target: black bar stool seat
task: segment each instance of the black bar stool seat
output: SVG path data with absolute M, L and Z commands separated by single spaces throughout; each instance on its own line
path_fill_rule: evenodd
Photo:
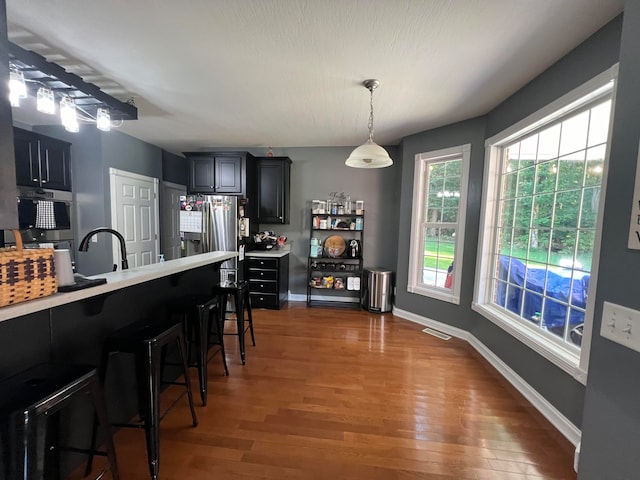
M 225 352 L 222 325 L 222 317 L 219 310 L 218 300 L 216 296 L 198 295 L 193 294 L 184 296 L 169 302 L 170 313 L 182 315 L 187 344 L 187 355 L 189 367 L 197 367 L 202 404 L 204 406 L 207 402 L 208 361 L 218 353 L 221 354 L 225 375 L 229 375 Z M 217 345 L 218 349 L 209 357 L 208 351 L 212 345 Z M 192 361 L 192 353 L 195 353 L 195 359 Z
M 59 450 L 67 450 L 82 453 L 106 455 L 113 479 L 119 480 L 115 450 L 106 414 L 103 394 L 96 368 L 92 366 L 44 363 L 0 381 L 0 416 L 3 457 L 6 478 L 12 480 L 60 479 L 59 462 Z M 106 452 L 96 451 L 92 444 L 92 450 L 58 446 L 57 431 L 57 424 L 47 421 L 55 414 L 82 395 L 90 395 L 94 405 L 97 419 L 105 434 Z M 45 438 L 46 446 L 39 441 L 43 434 Z
M 237 328 L 236 333 L 223 333 L 226 335 L 237 335 L 242 364 L 245 365 L 245 334 L 248 329 L 250 332 L 253 346 L 256 345 L 255 341 L 252 318 L 251 303 L 249 289 L 249 284 L 246 280 L 235 283 L 221 283 L 213 287 L 213 294 L 218 297 L 221 315 L 226 321 L 226 305 L 229 297 L 233 297 Z M 244 310 L 247 309 L 247 321 L 248 325 L 245 328 Z
M 101 367 L 101 375 L 104 381 L 106 377 L 109 357 L 117 353 L 126 353 L 133 354 L 135 358 L 139 406 L 141 423 L 127 424 L 113 424 L 120 427 L 129 427 L 144 428 L 146 439 L 147 453 L 150 476 L 154 480 L 158 479 L 159 463 L 159 422 L 186 392 L 188 398 L 194 428 L 198 423 L 194 407 L 186 357 L 182 322 L 159 319 L 136 322 L 117 331 L 105 339 Z M 165 348 L 173 342 L 177 347 L 181 361 L 182 371 L 185 381 L 182 383 L 161 381 Z M 160 413 L 160 386 L 164 384 L 177 384 L 185 386 L 185 392 L 164 412 Z M 86 472 L 91 470 L 91 457 Z

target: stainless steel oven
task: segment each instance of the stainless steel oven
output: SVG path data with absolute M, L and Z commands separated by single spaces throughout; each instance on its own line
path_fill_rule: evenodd
M 38 247 L 69 248 L 72 252 L 75 246 L 73 197 L 71 192 L 27 187 L 19 187 L 18 215 L 20 232 L 25 247 Z M 15 244 L 15 239 L 12 231 L 4 231 L 4 242 L 9 245 Z

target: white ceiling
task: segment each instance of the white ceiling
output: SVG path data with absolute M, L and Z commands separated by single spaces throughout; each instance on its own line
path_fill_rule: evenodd
M 371 77 L 382 81 L 374 95 L 375 127 L 374 139 L 378 144 L 396 145 L 404 136 L 487 113 L 622 11 L 624 0 L 118 0 L 7 0 L 9 38 L 16 44 L 40 54 L 123 101 L 133 97 L 139 111 L 139 120 L 126 122 L 120 131 L 174 152 L 214 147 L 354 146 L 363 143 L 368 133 L 369 93 L 361 83 Z M 32 124 L 51 122 L 21 109 L 14 109 L 14 119 Z

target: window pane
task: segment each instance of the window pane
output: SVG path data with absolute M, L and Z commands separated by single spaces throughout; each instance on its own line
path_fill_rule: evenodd
M 581 212 L 580 227 L 583 228 L 595 228 L 597 218 L 597 214 L 600 197 L 600 187 L 594 187 L 585 189 L 583 199 Z
M 538 135 L 536 134 L 521 141 L 519 158 L 521 162 L 527 160 L 534 161 L 537 159 Z
M 562 267 L 572 264 L 574 256 L 576 239 L 576 231 L 572 229 L 554 229 L 552 232 L 552 236 L 551 251 L 549 259 L 549 263 L 555 266 Z
M 532 197 L 524 197 L 516 199 L 516 210 L 515 215 L 514 226 L 519 227 L 530 227 L 531 217 Z
M 444 177 L 446 168 L 446 166 L 444 162 L 434 162 L 429 165 L 429 173 L 430 179 L 433 178 L 440 178 Z
M 578 228 L 578 217 L 580 209 L 581 192 L 577 190 L 557 193 L 555 203 L 554 219 L 553 224 L 554 228 L 564 227 L 565 228 Z
M 542 320 L 543 328 L 557 336 L 563 339 L 567 315 L 567 305 L 548 297 L 549 295 L 553 296 L 557 295 L 561 297 L 561 293 L 553 291 L 547 293 L 547 298 L 545 299 Z
M 584 169 L 584 163 L 586 152 L 587 151 L 584 150 L 562 157 L 558 161 L 558 175 L 557 190 L 563 190 L 579 188 L 583 185 Z
M 587 272 L 591 272 L 592 257 L 595 239 L 595 230 L 580 230 L 577 234 L 577 254 L 576 252 L 577 262 L 581 265 L 579 268 Z
M 537 326 L 541 326 L 542 318 L 542 310 L 543 296 L 535 294 L 531 292 L 526 292 L 524 300 L 523 318 L 524 318 Z
M 513 231 L 510 227 L 506 229 L 500 229 L 498 237 L 499 239 L 499 250 L 501 254 L 510 255 L 512 246 Z
M 537 227 L 551 227 L 552 223 L 553 211 L 555 196 L 553 193 L 534 196 L 534 203 L 532 219 L 532 226 Z
M 427 201 L 427 207 L 437 207 L 441 206 L 442 202 L 442 195 L 444 184 L 444 178 L 435 178 L 430 175 L 429 182 Z
M 512 246 L 512 256 L 521 259 L 526 260 L 528 252 L 529 236 L 529 228 L 523 228 L 525 229 L 519 228 L 521 229 L 514 229 L 514 234 Z
M 425 220 L 432 223 L 439 222 L 443 221 L 442 220 L 442 209 L 436 208 L 430 208 L 427 213 L 427 217 Z
M 515 208 L 516 200 L 512 199 L 513 200 L 507 200 L 503 203 L 502 208 L 502 217 L 499 224 L 505 227 L 510 227 L 514 225 L 515 212 Z
M 445 167 L 446 176 L 451 177 L 460 177 L 462 172 L 462 160 L 453 160 L 446 162 Z
M 560 125 L 558 124 L 539 132 L 538 160 L 554 159 L 558 157 L 559 142 L 560 136 Z
M 537 262 L 542 262 L 546 263 L 547 261 L 549 246 L 548 244 L 550 233 L 548 229 L 534 229 L 536 228 L 530 230 L 530 241 L 528 257 L 529 260 Z
M 512 145 L 505 149 L 505 161 L 506 163 L 505 170 L 509 172 L 518 170 L 519 165 L 518 161 L 519 157 L 520 144 L 517 143 Z
M 587 168 L 585 178 L 585 185 L 589 186 L 596 185 L 600 185 L 602 181 L 602 176 L 606 151 L 606 145 L 602 145 L 587 150 L 586 163 Z
M 456 223 L 457 221 L 458 208 L 454 208 L 444 208 L 442 212 L 442 222 L 452 223 Z
M 538 193 L 553 192 L 556 187 L 556 183 L 558 168 L 556 160 L 539 163 L 537 166 L 536 173 L 535 192 Z
M 535 165 L 531 165 L 531 166 L 520 170 L 518 178 L 518 183 L 517 196 L 520 197 L 525 196 L 532 195 L 534 191 L 535 177 L 536 168 Z
M 589 122 L 589 111 L 585 111 L 562 122 L 561 127 L 561 136 L 559 153 L 561 156 L 573 152 L 585 149 L 587 141 L 587 133 Z
M 518 172 L 513 172 L 506 175 L 504 181 L 504 198 L 515 198 L 517 191 L 517 184 L 518 176 L 517 178 Z
M 611 107 L 611 101 L 609 100 L 591 109 L 591 114 L 588 141 L 588 146 L 591 146 L 599 144 L 604 144 L 607 140 Z

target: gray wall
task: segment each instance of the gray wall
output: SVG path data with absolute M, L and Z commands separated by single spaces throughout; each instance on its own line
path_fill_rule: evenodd
M 615 104 L 615 116 L 611 146 L 611 158 L 608 174 L 601 253 L 596 300 L 596 310 L 584 414 L 582 448 L 579 475 L 580 480 L 621 479 L 637 479 L 640 474 L 640 456 L 638 450 L 640 443 L 640 353 L 627 349 L 600 336 L 600 330 L 603 300 L 640 310 L 640 296 L 637 291 L 640 280 L 640 251 L 626 249 L 640 134 L 640 96 L 638 90 L 640 83 L 640 59 L 637 54 L 640 43 L 640 1 L 626 1 L 620 55 L 619 78 Z
M 618 61 L 622 20 L 619 16 L 484 117 L 474 119 L 406 137 L 403 142 L 403 161 L 399 236 L 398 241 L 398 293 L 395 307 L 469 331 L 575 425 L 581 428 L 585 390 L 584 386 L 513 337 L 471 309 L 475 274 L 484 162 L 484 140 L 519 121 L 607 69 Z M 459 306 L 407 292 L 408 258 L 413 182 L 414 154 L 460 145 L 471 143 L 471 163 L 468 195 L 461 297 Z
M 1 28 L 0 33 L 0 243 L 4 240 L 2 234 L 2 229 L 18 229 L 18 224 L 17 201 L 16 203 L 17 189 L 15 183 L 15 163 L 13 143 L 12 118 L 12 113 L 9 100 L 9 71 L 7 33 L 6 28 Z M 6 0 L 0 0 L 0 25 L 6 25 Z

